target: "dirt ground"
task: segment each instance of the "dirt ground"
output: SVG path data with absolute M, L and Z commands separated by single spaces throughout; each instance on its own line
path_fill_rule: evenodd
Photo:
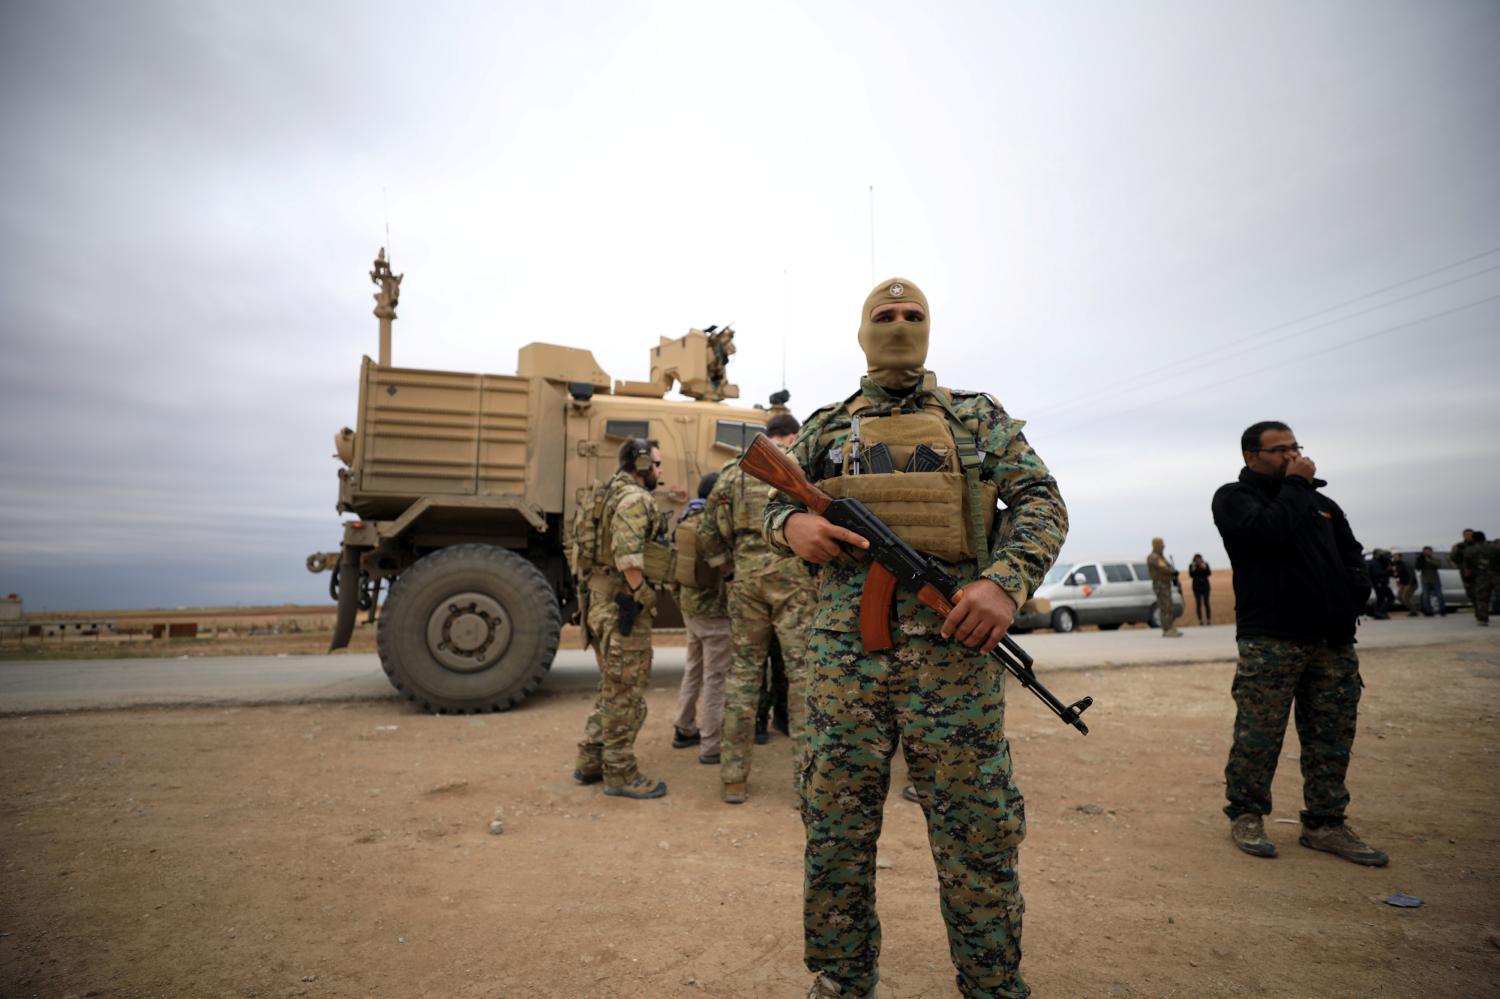
M 805 994 L 800 928 L 801 842 L 785 738 L 758 749 L 750 803 L 733 808 L 717 801 L 717 771 L 668 746 L 674 690 L 656 688 L 639 746 L 646 769 L 669 780 L 671 793 L 657 802 L 613 800 L 569 780 L 572 752 L 588 703 L 582 694 L 539 696 L 508 715 L 432 718 L 395 702 L 249 708 L 122 711 L 0 718 L 4 830 L 0 850 L 0 996 L 447 997 L 791 997 Z M 1367 870 L 1296 845 L 1296 735 L 1289 735 L 1268 828 L 1283 856 L 1268 862 L 1234 852 L 1222 813 L 1222 770 L 1231 729 L 1230 664 L 1057 672 L 1046 678 L 1064 699 L 1093 694 L 1092 735 L 1080 738 L 1014 687 L 1009 721 L 1031 829 L 1020 860 L 1027 905 L 1024 969 L 1038 996 L 1475 996 L 1500 994 L 1500 806 L 1495 790 L 1500 691 L 1500 633 L 1460 645 L 1370 652 L 1363 661 L 1367 687 L 1351 775 L 1353 827 L 1393 856 L 1389 869 Z M 955 997 L 920 809 L 892 792 L 881 847 L 880 906 L 885 928 L 882 997 Z M 1415 910 L 1382 904 L 1397 890 L 1426 900 Z M 505 831 L 488 832 L 498 808 Z

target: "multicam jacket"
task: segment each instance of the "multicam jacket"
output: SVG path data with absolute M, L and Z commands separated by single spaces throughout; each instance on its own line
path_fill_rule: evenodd
M 705 515 L 700 537 L 706 560 L 710 565 L 721 566 L 732 561 L 733 571 L 738 576 L 756 575 L 769 568 L 784 566 L 788 558 L 794 558 L 788 549 L 773 549 L 763 534 L 764 512 L 774 490 L 767 484 L 743 471 L 736 459 L 725 465 L 716 484 L 707 499 Z
M 600 561 L 612 565 L 621 572 L 629 568 L 645 570 L 645 546 L 657 523 L 656 507 L 651 493 L 644 489 L 630 472 L 621 470 L 605 485 L 609 493 L 605 508 L 609 516 L 610 552 L 601 552 Z
M 1012 419 L 992 396 L 978 392 L 952 391 L 951 407 L 981 452 L 980 478 L 996 485 L 1005 516 L 996 518 L 988 540 L 992 562 L 981 572 L 972 560 L 962 564 L 943 563 L 945 569 L 965 584 L 981 577 L 995 582 L 1020 605 L 1026 601 L 1055 560 L 1067 534 L 1068 514 L 1055 480 L 1021 433 L 1024 421 Z M 850 431 L 849 405 L 862 396 L 868 405 L 863 414 L 920 408 L 937 383 L 929 373 L 920 386 L 906 397 L 889 392 L 865 376 L 858 393 L 812 413 L 789 450 L 811 479 L 817 481 L 826 466 L 821 453 L 825 448 L 842 449 Z M 857 631 L 860 598 L 867 571 L 867 561 L 851 553 L 822 566 L 818 577 L 819 595 L 813 628 L 842 632 Z M 901 631 L 909 635 L 937 632 L 942 623 L 935 612 L 919 603 L 908 586 L 897 591 L 896 616 Z M 773 490 L 764 518 L 766 538 L 777 552 L 790 553 L 783 531 L 788 516 L 806 510 L 798 501 Z

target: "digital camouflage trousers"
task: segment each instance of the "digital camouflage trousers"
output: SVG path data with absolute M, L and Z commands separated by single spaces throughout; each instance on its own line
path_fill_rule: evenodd
M 643 613 L 628 636 L 619 634 L 617 606 L 614 602 L 595 596 L 588 611 L 588 626 L 595 639 L 600 678 L 592 710 L 586 722 L 584 739 L 578 745 L 576 768 L 585 774 L 603 773 L 606 786 L 618 787 L 628 783 L 638 772 L 633 745 L 647 715 L 645 696 L 652 665 L 652 613 Z
M 730 587 L 728 604 L 733 651 L 733 657 L 726 686 L 725 713 L 721 745 L 721 779 L 726 783 L 745 782 L 749 777 L 762 674 L 773 634 L 780 645 L 788 682 L 788 722 L 791 741 L 791 774 L 795 780 L 805 746 L 805 650 L 817 594 L 812 580 L 800 560 L 785 559 L 771 569 L 733 581 Z
M 1025 834 L 1024 803 L 1014 782 L 1008 743 L 1004 733 L 1004 671 L 992 659 L 934 635 L 896 635 L 898 646 L 882 653 L 864 654 L 859 634 L 813 630 L 808 646 L 808 750 L 805 764 L 803 814 L 806 831 L 804 917 L 806 965 L 858 995 L 875 987 L 882 933 L 875 907 L 876 852 L 890 777 L 890 764 L 899 740 L 925 816 L 939 883 L 940 903 L 960 993 L 970 999 L 1029 996 L 1019 970 L 1023 904 L 1016 867 L 1019 845 Z
M 1303 823 L 1312 826 L 1341 824 L 1351 797 L 1344 783 L 1356 730 L 1357 707 L 1363 686 L 1353 645 L 1332 647 L 1322 643 L 1266 638 L 1243 638 L 1238 641 L 1239 657 L 1232 690 L 1237 709 L 1232 746 L 1226 771 L 1227 814 L 1231 819 L 1245 813 L 1268 815 L 1272 809 L 1271 788 L 1290 712 L 1294 714 L 1301 750 L 1300 759 L 1304 798 Z

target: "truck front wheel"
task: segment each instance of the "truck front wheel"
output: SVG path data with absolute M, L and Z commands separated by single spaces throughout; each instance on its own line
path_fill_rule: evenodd
M 398 577 L 390 589 L 377 634 L 381 664 L 392 684 L 410 700 L 433 712 L 504 711 L 516 705 L 540 685 L 557 652 L 561 615 L 552 589 L 536 566 L 509 550 L 487 545 L 469 544 L 441 549 L 420 559 Z

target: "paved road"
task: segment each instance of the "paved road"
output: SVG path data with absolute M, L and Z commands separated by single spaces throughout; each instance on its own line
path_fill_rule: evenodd
M 373 654 L 336 655 L 0 662 L 0 714 L 149 706 L 282 703 L 396 698 Z M 1033 657 L 1043 679 L 1051 670 L 1233 660 L 1235 656 L 1233 627 L 1186 628 L 1183 639 L 1163 639 L 1158 632 L 1132 627 L 1113 632 L 1085 631 L 1065 635 L 1043 632 L 1017 638 Z M 1470 615 L 1454 615 L 1447 618 L 1403 618 L 1363 623 L 1359 635 L 1361 648 L 1427 645 L 1475 637 L 1477 629 Z M 592 690 L 597 674 L 591 653 L 567 648 L 560 652 L 542 689 L 553 694 Z M 679 646 L 657 650 L 653 679 L 655 687 L 676 686 L 684 669 L 685 651 Z

